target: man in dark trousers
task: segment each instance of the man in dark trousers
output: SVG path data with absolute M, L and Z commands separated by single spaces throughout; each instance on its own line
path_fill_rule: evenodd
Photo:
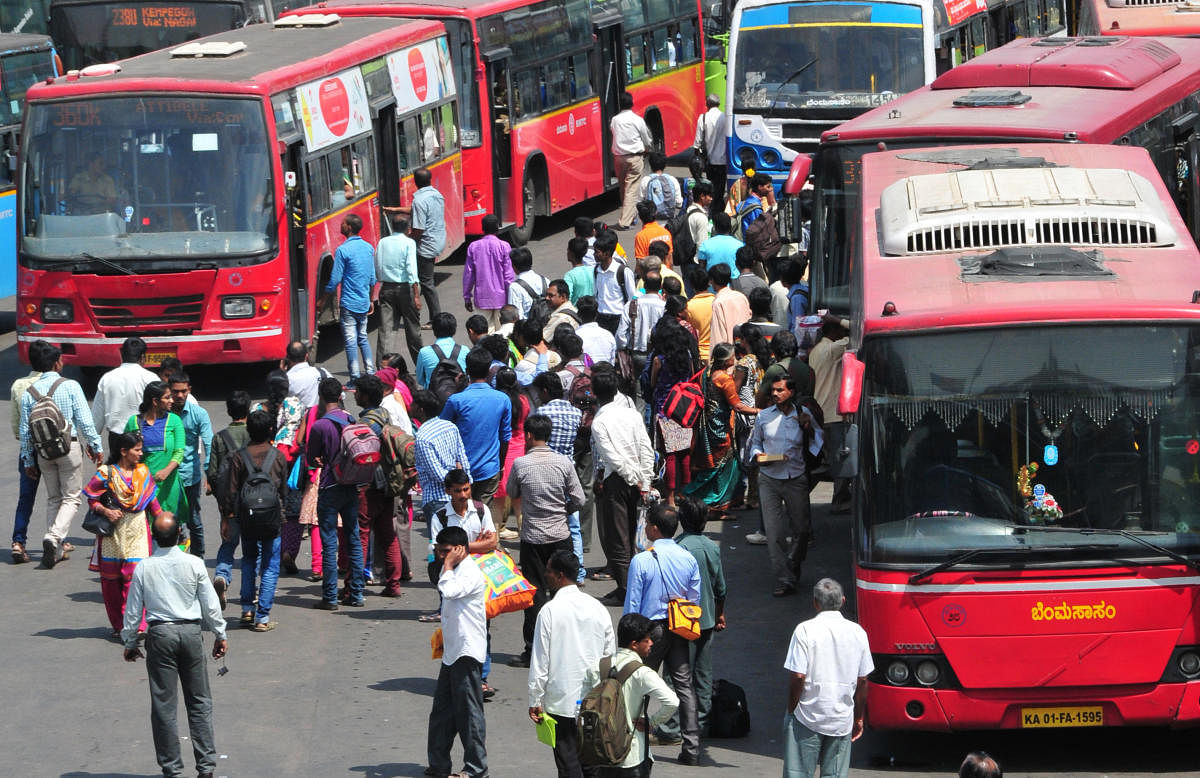
M 182 686 L 198 777 L 211 778 L 217 762 L 212 727 L 212 704 L 201 630 L 211 630 L 216 637 L 211 654 L 214 659 L 223 657 L 227 650 L 225 622 L 202 558 L 183 553 L 178 547 L 180 531 L 172 514 L 163 512 L 154 522 L 152 532 L 157 548 L 136 566 L 132 577 L 121 634 L 126 662 L 133 662 L 144 655 L 138 645 L 138 632 L 144 608 L 147 627 L 146 662 L 151 698 L 151 721 L 157 761 L 165 776 L 182 776 L 184 768 L 176 726 L 177 690 Z

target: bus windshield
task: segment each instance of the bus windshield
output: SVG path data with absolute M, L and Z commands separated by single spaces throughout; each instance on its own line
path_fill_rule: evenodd
M 77 69 L 90 64 L 113 62 L 241 26 L 247 21 L 242 0 L 147 4 L 140 2 L 85 2 L 53 2 L 50 11 L 50 30 L 67 69 Z
M 867 108 L 880 105 L 924 84 L 921 12 L 918 6 L 837 3 L 787 6 L 787 24 L 757 27 L 752 19 L 744 18 L 737 36 L 734 91 L 735 110 L 761 110 Z M 905 20 L 901 23 L 882 23 L 878 20 L 886 8 L 887 16 Z
M 30 259 L 65 259 L 84 255 L 127 259 L 193 256 L 224 258 L 262 253 L 275 247 L 275 215 L 270 151 L 261 100 L 146 96 L 83 100 L 30 106 L 25 141 L 21 234 L 21 254 Z
M 861 424 L 864 562 L 935 564 L 973 549 L 1026 551 L 1029 562 L 1038 561 L 1038 546 L 1066 555 L 1070 562 L 1098 560 L 1095 531 L 1124 530 L 1180 553 L 1200 552 L 1200 327 L 1168 325 L 1042 326 L 995 328 L 867 339 L 859 353 L 867 368 Z M 1127 539 L 1118 543 L 1118 553 L 1132 559 L 1146 556 L 1146 550 Z
M 0 56 L 0 126 L 16 125 L 20 123 L 26 90 L 32 85 L 54 75 L 54 66 L 50 50 L 16 53 Z

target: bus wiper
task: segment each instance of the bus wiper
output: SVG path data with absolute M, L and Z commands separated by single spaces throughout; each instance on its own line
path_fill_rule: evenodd
M 818 62 L 819 58 L 814 57 L 813 59 L 791 74 L 777 87 L 767 111 L 764 115 L 764 118 L 771 118 L 776 107 L 777 101 L 784 87 L 797 77 L 801 75 Z
M 81 252 L 80 256 L 85 259 L 99 263 L 117 271 L 129 275 L 135 275 L 134 271 L 109 260 L 96 256 L 86 252 Z
M 1155 543 L 1138 534 L 1124 529 L 1106 528 L 1083 528 L 1036 526 L 1024 526 L 1016 529 L 1025 532 L 1033 531 L 1042 532 L 1068 532 L 1081 535 L 1106 535 L 1122 537 L 1141 545 L 1190 568 L 1200 571 L 1200 561 Z M 1155 534 L 1169 534 L 1164 532 L 1152 533 Z
M 1009 555 L 1015 553 L 1027 554 L 1035 551 L 1040 552 L 1057 552 L 1087 550 L 1095 551 L 1117 549 L 1119 544 L 1093 544 L 1062 546 L 1023 546 L 978 548 L 965 551 L 938 564 L 910 576 L 908 583 L 912 585 L 920 584 L 926 579 L 934 575 L 964 563 L 978 556 L 987 555 Z

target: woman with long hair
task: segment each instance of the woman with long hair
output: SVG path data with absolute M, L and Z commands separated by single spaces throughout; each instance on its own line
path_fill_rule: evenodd
M 771 354 L 768 342 L 757 325 L 749 322 L 734 327 L 736 363 L 733 375 L 740 399 L 746 405 L 756 405 L 756 395 L 765 371 L 771 364 Z M 736 416 L 735 435 L 738 452 L 743 449 L 753 430 L 756 417 L 738 412 Z M 749 466 L 746 473 L 747 483 L 743 505 L 750 508 L 757 508 L 757 467 Z
M 137 415 L 131 416 L 124 431 L 139 433 L 142 439 L 143 459 L 157 485 L 157 499 L 163 510 L 179 516 L 187 506 L 183 488 L 178 476 L 178 468 L 185 456 L 186 438 L 181 419 L 171 411 L 172 401 L 168 384 L 161 381 L 153 381 L 145 387 Z
M 531 411 L 532 404 L 529 398 L 520 388 L 515 370 L 509 367 L 500 367 L 495 374 L 496 388 L 508 396 L 511 404 L 511 436 L 503 465 L 501 478 L 495 496 L 499 500 L 500 510 L 496 515 L 500 519 L 494 523 L 501 529 L 500 540 L 514 540 L 516 533 L 507 529 L 506 522 L 511 505 L 511 501 L 507 494 L 506 485 L 513 462 L 525 453 L 524 423 Z M 519 531 L 521 523 L 521 517 L 519 511 L 514 516 Z
M 650 387 L 654 422 L 654 440 L 658 451 L 664 455 L 665 461 L 662 495 L 663 500 L 671 505 L 675 505 L 675 492 L 689 483 L 691 450 L 694 430 L 683 427 L 665 416 L 662 409 L 668 392 L 677 384 L 693 377 L 699 369 L 700 365 L 696 340 L 675 317 L 664 315 L 656 325 L 651 341 Z
M 702 374 L 700 383 L 704 401 L 692 457 L 694 475 L 691 482 L 683 491 L 700 499 L 723 514 L 712 517 L 718 520 L 729 518 L 722 513 L 731 505 L 741 478 L 741 471 L 733 445 L 735 412 L 753 416 L 758 414 L 758 409 L 741 401 L 733 374 L 736 362 L 734 348 L 730 343 L 721 343 L 713 345 L 709 364 Z
M 119 637 L 123 623 L 125 606 L 134 569 L 139 561 L 150 554 L 150 525 L 146 512 L 156 518 L 163 512 L 156 498 L 159 486 L 147 465 L 143 461 L 143 440 L 140 433 L 135 432 L 109 433 L 109 457 L 106 464 L 100 467 L 83 490 L 90 509 L 102 514 L 115 523 L 112 535 L 98 537 L 89 569 L 100 574 L 102 596 L 114 637 Z

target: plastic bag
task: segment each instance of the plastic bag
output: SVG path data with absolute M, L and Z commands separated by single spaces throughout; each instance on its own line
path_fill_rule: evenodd
M 500 614 L 524 610 L 533 604 L 536 588 L 521 573 L 512 558 L 501 549 L 481 555 L 473 555 L 487 582 L 486 603 L 487 618 L 491 619 Z

